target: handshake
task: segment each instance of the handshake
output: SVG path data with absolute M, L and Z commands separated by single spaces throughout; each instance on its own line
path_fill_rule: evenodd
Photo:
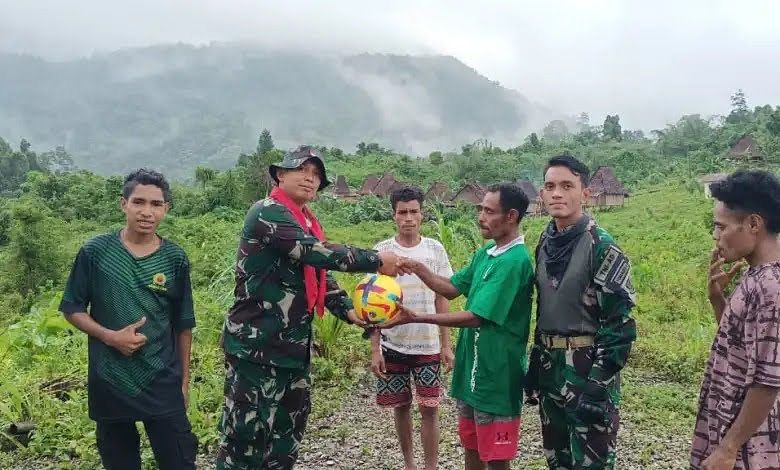
M 399 256 L 392 252 L 381 252 L 378 254 L 381 261 L 381 265 L 378 271 L 381 274 L 394 277 L 399 275 L 410 274 L 418 274 L 425 269 L 426 269 L 424 264 L 418 261 L 405 257 Z

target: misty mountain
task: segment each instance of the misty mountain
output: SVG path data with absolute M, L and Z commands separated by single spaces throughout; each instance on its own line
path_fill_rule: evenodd
M 279 148 L 289 148 L 304 142 L 337 147 L 351 151 L 359 141 L 375 142 L 395 150 L 424 156 L 433 149 L 453 150 L 478 138 L 487 138 L 499 145 L 518 145 L 530 128 L 541 127 L 550 113 L 516 92 L 491 81 L 453 57 L 380 55 L 330 56 L 268 51 L 236 44 L 203 46 L 175 45 L 123 50 L 65 62 L 51 62 L 34 57 L 0 53 L 0 135 L 16 144 L 22 136 L 33 142 L 33 150 L 42 151 L 62 144 L 73 155 L 76 165 L 103 173 L 122 172 L 146 164 L 178 176 L 189 175 L 196 165 L 203 164 L 222 169 L 234 165 L 239 152 L 252 152 L 261 129 L 269 128 Z

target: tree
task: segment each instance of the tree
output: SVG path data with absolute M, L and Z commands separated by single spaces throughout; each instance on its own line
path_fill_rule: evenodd
M 256 154 L 263 155 L 275 149 L 271 134 L 268 129 L 263 129 L 258 139 L 258 145 L 257 143 Z
M 589 114 L 587 112 L 583 112 L 577 117 L 576 121 L 577 131 L 582 132 L 591 130 Z
M 0 198 L 0 246 L 6 245 L 10 239 L 10 231 L 12 224 L 12 215 L 10 209 L 6 207 L 5 198 Z
M 622 135 L 622 139 L 625 141 L 640 141 L 645 139 L 645 133 L 640 129 L 638 130 L 623 130 Z
M 208 167 L 198 166 L 195 170 L 195 178 L 197 182 L 201 183 L 204 190 L 207 184 L 212 181 L 213 181 L 216 176 L 217 172 L 213 169 Z
M 41 167 L 49 171 L 56 172 L 67 172 L 74 171 L 76 167 L 70 154 L 65 149 L 63 146 L 57 146 L 54 151 L 43 152 L 38 159 Z
M 668 126 L 662 130 L 654 130 L 652 134 L 656 137 L 658 147 L 661 153 L 668 156 L 684 156 L 691 152 L 704 148 L 712 143 L 713 137 L 713 130 L 708 121 L 703 119 L 697 114 L 686 115 L 679 119 L 677 123 Z
M 27 154 L 30 150 L 31 146 L 30 142 L 23 138 L 22 138 L 20 142 L 19 148 L 21 153 L 23 154 Z
M 747 101 L 744 93 L 742 89 L 738 89 L 731 97 L 731 111 L 727 119 L 727 123 L 738 123 L 746 121 L 748 119 L 750 112 L 747 105 Z
M 539 139 L 537 134 L 533 131 L 528 138 L 528 143 L 532 149 L 537 150 L 541 149 L 541 143 Z
M 766 124 L 766 127 L 770 134 L 777 137 L 780 137 L 780 107 L 778 107 L 769 114 L 769 118 Z
M 612 140 L 620 141 L 622 138 L 622 131 L 621 126 L 619 120 L 619 115 L 615 114 L 616 115 L 607 115 L 604 121 L 603 130 L 602 132 L 605 139 Z
M 21 200 L 15 204 L 12 211 L 14 221 L 11 229 L 8 264 L 14 268 L 6 271 L 13 274 L 12 282 L 18 293 L 29 298 L 38 289 L 46 285 L 48 281 L 59 281 L 64 268 L 58 227 L 59 220 L 49 216 L 48 208 L 38 199 L 31 198 Z
M 543 135 L 544 139 L 549 141 L 556 142 L 560 141 L 566 138 L 569 134 L 568 129 L 564 121 L 560 120 L 553 120 L 548 123 L 543 130 Z
M 239 168 L 243 173 L 244 188 L 243 193 L 244 202 L 251 203 L 265 197 L 270 191 L 274 183 L 269 174 L 269 166 L 273 163 L 277 162 L 282 159 L 283 155 L 282 151 L 275 149 L 263 154 L 259 154 L 243 155 L 239 157 Z

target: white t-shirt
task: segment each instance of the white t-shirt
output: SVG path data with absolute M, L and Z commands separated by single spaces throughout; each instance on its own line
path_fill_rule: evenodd
M 386 330 L 382 330 L 381 345 L 401 353 L 419 355 L 428 355 L 440 353 L 439 327 L 437 325 L 413 323 L 398 326 Z M 448 278 L 454 274 L 446 252 L 442 244 L 434 239 L 422 237 L 420 243 L 413 247 L 403 247 L 393 238 L 377 243 L 374 249 L 380 252 L 390 251 L 402 256 L 422 262 L 434 273 Z M 436 314 L 435 302 L 436 294 L 421 281 L 417 275 L 398 275 L 397 280 L 402 289 L 404 305 L 414 311 L 421 314 Z

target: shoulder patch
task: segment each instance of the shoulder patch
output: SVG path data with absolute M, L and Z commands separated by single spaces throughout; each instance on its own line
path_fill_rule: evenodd
M 594 277 L 594 283 L 602 287 L 605 292 L 617 294 L 626 297 L 633 303 L 635 302 L 635 290 L 631 278 L 631 269 L 630 262 L 621 250 L 615 245 L 609 245 L 606 252 L 603 260 Z
M 628 260 L 620 249 L 615 245 L 610 245 L 607 249 L 603 260 L 594 277 L 594 281 L 601 286 L 614 283 L 621 284 L 630 273 L 630 268 Z

